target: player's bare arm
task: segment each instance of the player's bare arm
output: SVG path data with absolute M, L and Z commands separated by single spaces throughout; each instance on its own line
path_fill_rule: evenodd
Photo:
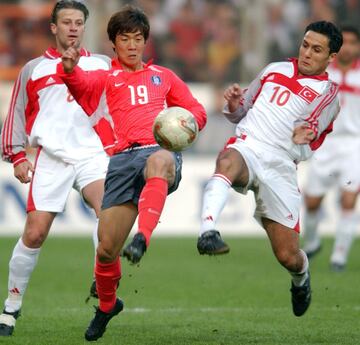
M 62 62 L 65 74 L 66 73 L 72 73 L 73 70 L 78 63 L 80 58 L 80 49 L 79 45 L 75 45 L 77 43 L 74 43 L 74 45 L 68 48 L 63 54 L 62 57 Z
M 309 144 L 315 139 L 316 135 L 313 129 L 309 128 L 309 126 L 305 124 L 301 124 L 300 126 L 296 126 L 294 129 L 292 139 L 295 144 L 302 145 Z
M 231 112 L 235 112 L 238 108 L 240 104 L 241 99 L 243 95 L 243 92 L 239 84 L 235 83 L 226 89 L 224 93 L 224 97 L 228 104 L 229 111 Z
M 31 175 L 29 175 L 29 172 L 33 173 L 34 171 L 34 169 L 32 163 L 26 160 L 27 161 L 22 162 L 15 167 L 14 168 L 14 175 L 20 182 L 25 184 L 31 182 Z

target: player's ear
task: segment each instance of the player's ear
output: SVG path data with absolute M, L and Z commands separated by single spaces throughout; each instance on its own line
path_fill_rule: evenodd
M 337 53 L 333 52 L 335 53 L 331 53 L 329 56 L 329 63 L 333 62 L 333 61 L 337 55 Z
M 57 31 L 57 25 L 54 23 L 50 23 L 50 27 L 52 34 L 56 35 Z

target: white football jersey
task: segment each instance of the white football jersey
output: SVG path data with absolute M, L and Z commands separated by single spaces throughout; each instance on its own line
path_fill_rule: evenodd
M 322 143 L 327 133 L 331 131 L 333 122 L 339 112 L 338 89 L 337 84 L 328 79 L 328 75 L 314 76 L 298 76 L 297 59 L 292 59 L 288 61 L 273 63 L 267 66 L 250 85 L 245 92 L 240 106 L 235 113 L 229 113 L 225 107 L 224 113 L 231 122 L 237 122 L 236 135 L 241 138 L 249 137 L 273 151 L 285 152 L 289 158 L 295 161 L 307 160 Z M 304 123 L 313 129 L 316 134 L 316 139 L 309 145 L 296 145 L 292 140 L 293 128 L 300 123 Z
M 88 117 L 69 92 L 66 86 L 56 73 L 57 64 L 61 61 L 61 55 L 55 48 L 49 48 L 43 56 L 30 61 L 23 67 L 14 87 L 8 115 L 4 123 L 2 130 L 1 150 L 3 159 L 16 164 L 26 159 L 25 154 L 25 148 L 27 141 L 31 147 L 40 147 L 52 155 L 61 159 L 65 162 L 73 164 L 79 161 L 93 156 L 103 150 L 102 142 L 95 130 L 101 116 Z M 110 66 L 110 59 L 101 55 L 92 55 L 82 48 L 79 64 L 84 70 L 94 70 L 101 69 L 108 70 Z
M 339 84 L 339 92 L 340 106 L 341 108 L 338 119 L 334 122 L 334 131 L 332 135 L 346 135 L 359 136 L 360 132 L 360 59 L 355 61 L 352 67 L 344 74 L 337 66 L 336 62 L 330 65 L 327 70 L 330 79 Z

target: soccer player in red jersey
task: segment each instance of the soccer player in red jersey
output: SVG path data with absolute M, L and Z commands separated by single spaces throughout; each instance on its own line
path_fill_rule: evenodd
M 109 321 L 123 309 L 123 302 L 115 296 L 121 273 L 119 254 L 138 215 L 138 232 L 131 243 L 124 251 L 125 256 L 134 263 L 138 262 L 149 244 L 151 234 L 159 221 L 167 195 L 177 189 L 181 176 L 181 154 L 170 152 L 158 146 L 152 132 L 153 122 L 158 113 L 167 106 L 178 106 L 188 109 L 194 116 L 201 130 L 207 121 L 204 108 L 192 95 L 185 83 L 168 69 L 142 61 L 145 45 L 149 35 L 149 20 L 140 9 L 127 5 L 111 17 L 107 30 L 116 55 L 112 62 L 113 70 L 103 71 L 85 72 L 77 66 L 80 51 L 75 47 L 71 47 L 63 54 L 62 63 L 58 65 L 58 73 L 67 85 L 73 96 L 89 116 L 101 110 L 113 125 L 114 132 L 118 143 L 114 150 L 115 154 L 111 157 L 105 183 L 105 193 L 99 219 L 99 242 L 95 272 L 97 289 L 99 300 L 99 307 L 85 334 L 87 341 L 96 340 L 102 336 Z

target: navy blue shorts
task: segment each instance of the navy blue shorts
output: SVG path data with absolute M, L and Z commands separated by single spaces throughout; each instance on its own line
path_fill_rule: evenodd
M 147 159 L 151 154 L 161 149 L 162 148 L 157 146 L 143 148 L 138 147 L 125 151 L 116 154 L 110 158 L 108 169 L 105 181 L 105 191 L 101 209 L 106 209 L 115 206 L 123 204 L 130 201 L 137 205 L 142 190 L 145 184 L 144 171 Z M 168 195 L 178 188 L 181 179 L 182 157 L 181 153 L 174 152 L 175 168 L 175 180 L 173 185 L 168 189 Z

